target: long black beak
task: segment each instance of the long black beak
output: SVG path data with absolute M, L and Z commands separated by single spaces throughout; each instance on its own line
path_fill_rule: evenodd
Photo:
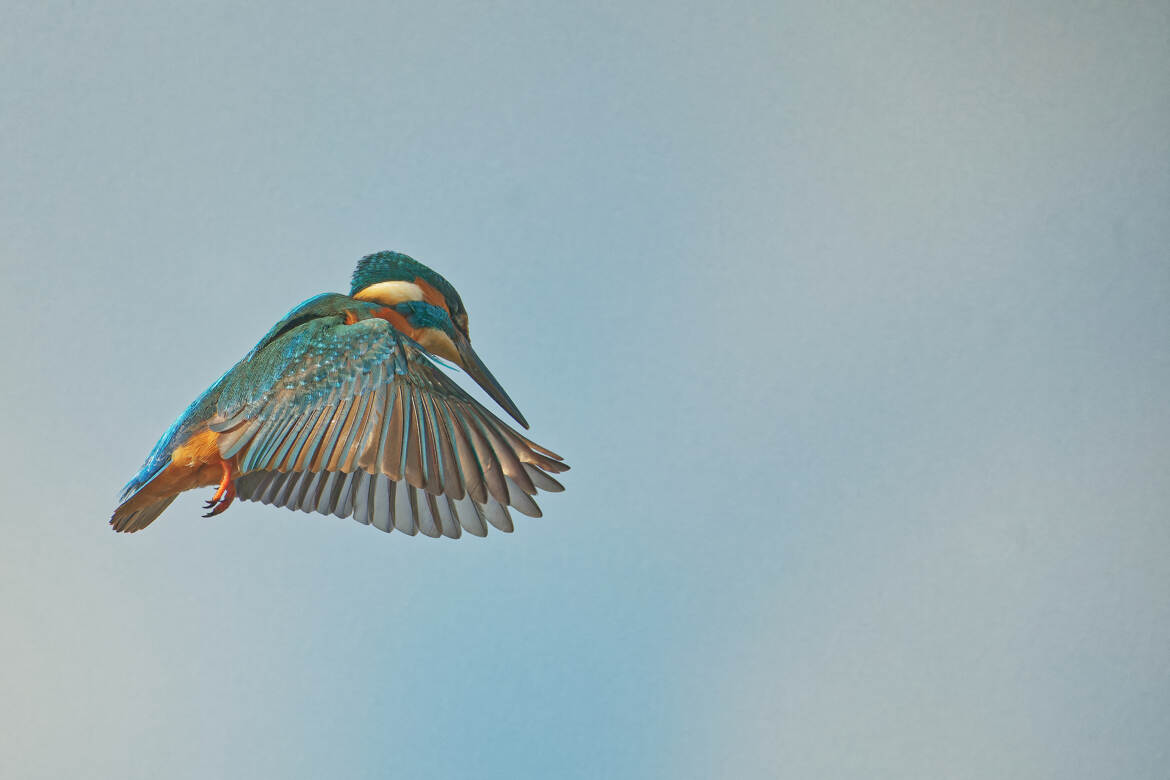
M 489 396 L 493 399 L 524 428 L 528 429 L 529 425 L 515 404 L 510 398 L 499 383 L 483 363 L 473 349 L 468 339 L 462 334 L 457 332 L 454 339 L 455 345 L 461 358 L 462 367 L 466 373 L 480 385 Z

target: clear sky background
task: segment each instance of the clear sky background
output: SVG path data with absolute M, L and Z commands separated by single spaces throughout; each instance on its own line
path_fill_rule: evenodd
M 471 3 L 5 3 L 0 16 L 0 280 L 3 292 L 3 540 L 0 544 L 0 776 L 16 778 L 518 778 L 1163 778 L 1170 755 L 1170 5 L 1164 2 Z M 455 542 L 383 534 L 355 523 L 241 503 L 214 520 L 198 517 L 209 490 L 186 495 L 143 534 L 117 536 L 105 526 L 117 493 L 173 418 L 294 304 L 321 291 L 344 291 L 356 259 L 381 248 L 408 252 L 448 276 L 467 302 L 476 347 L 531 421 L 533 438 L 568 457 L 567 493 L 545 497 L 543 519 L 519 518 L 517 532 Z

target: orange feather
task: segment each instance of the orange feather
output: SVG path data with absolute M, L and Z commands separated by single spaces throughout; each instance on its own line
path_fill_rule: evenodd
M 420 277 L 416 277 L 413 282 L 423 292 L 423 301 L 441 308 L 450 314 L 448 307 L 444 298 L 440 292 L 432 285 Z
M 219 434 L 207 429 L 195 434 L 173 451 L 170 464 L 125 504 L 127 510 L 132 511 L 190 489 L 220 484 L 224 470 L 224 459 L 219 455 L 218 442 Z

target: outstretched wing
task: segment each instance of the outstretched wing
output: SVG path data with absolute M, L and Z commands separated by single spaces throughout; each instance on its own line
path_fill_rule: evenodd
M 236 491 L 240 498 L 306 511 L 346 517 L 387 530 L 459 537 L 462 529 L 482 537 L 490 524 L 504 531 L 513 530 L 509 507 L 529 516 L 541 515 L 533 497 L 540 490 L 554 492 L 564 489 L 551 475 L 568 469 L 559 456 L 520 435 L 474 400 L 436 366 L 421 347 L 379 318 L 346 325 L 338 316 L 310 320 L 273 340 L 250 359 L 223 389 L 210 429 L 220 433 L 219 446 L 223 458 L 237 457 Z

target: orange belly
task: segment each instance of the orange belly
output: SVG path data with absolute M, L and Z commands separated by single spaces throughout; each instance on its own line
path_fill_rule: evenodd
M 223 460 L 220 455 L 218 445 L 219 433 L 207 430 L 196 434 L 173 452 L 170 465 L 159 478 L 171 488 L 170 492 L 175 493 L 198 487 L 218 484 L 221 478 Z
M 194 488 L 219 484 L 224 474 L 223 463 L 218 447 L 219 434 L 206 429 L 194 435 L 172 453 L 171 464 L 124 505 L 130 511 L 147 506 L 157 501 Z

